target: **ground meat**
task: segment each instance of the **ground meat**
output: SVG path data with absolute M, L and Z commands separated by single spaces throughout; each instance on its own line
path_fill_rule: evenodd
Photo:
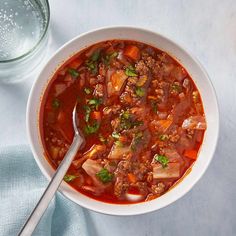
M 161 194 L 165 191 L 165 187 L 164 183 L 158 183 L 157 185 L 153 185 L 151 186 L 151 190 L 153 194 Z
M 132 98 L 130 94 L 128 93 L 130 92 L 123 92 L 120 97 L 120 100 L 122 104 L 128 105 L 132 102 Z
M 131 162 L 128 160 L 123 160 L 125 161 L 120 161 L 117 167 L 116 171 L 116 175 L 121 175 L 119 174 L 126 175 L 130 170 L 131 172 Z
M 117 105 L 113 105 L 109 107 L 105 107 L 103 110 L 103 114 L 105 115 L 118 114 L 120 111 L 121 107 L 118 103 Z
M 142 195 L 147 194 L 148 193 L 148 189 L 147 184 L 146 182 L 138 182 L 137 181 L 136 186 L 139 190 Z
M 153 179 L 153 173 L 152 172 L 148 172 L 147 175 L 146 179 L 148 183 L 152 183 Z
M 123 93 L 121 94 L 120 99 L 121 103 L 126 104 L 124 105 L 129 105 L 134 104 L 139 105 L 141 102 L 140 98 L 136 95 L 135 90 L 136 86 L 135 85 L 137 82 L 137 78 L 135 77 L 129 77 Z
M 129 186 L 129 184 L 122 179 L 121 178 L 117 178 L 115 183 L 114 186 L 114 194 L 117 198 L 121 198 L 127 190 Z
M 147 57 L 146 61 L 146 65 L 151 69 L 153 70 L 156 65 L 156 61 L 151 57 L 149 57 L 151 56 Z
M 169 136 L 169 140 L 174 143 L 178 142 L 179 138 L 180 140 L 180 135 L 176 134 L 175 135 L 171 135 Z
M 144 75 L 148 74 L 149 70 L 149 69 L 143 60 L 140 60 L 135 66 L 136 70 L 140 75 Z
M 102 97 L 104 96 L 103 87 L 103 85 L 101 84 L 97 84 L 95 87 L 93 95 L 95 96 Z
M 106 69 L 104 63 L 100 63 L 99 66 L 99 74 L 103 79 L 105 77 L 106 73 Z
M 104 81 L 104 77 L 100 75 L 97 75 L 97 82 L 99 83 L 103 83 Z

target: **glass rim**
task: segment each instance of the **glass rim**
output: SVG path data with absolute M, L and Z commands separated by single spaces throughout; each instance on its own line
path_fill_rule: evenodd
M 35 51 L 35 50 L 40 44 L 43 40 L 47 33 L 50 21 L 50 8 L 49 1 L 47 0 L 45 0 L 46 4 L 47 12 L 48 12 L 47 17 L 47 22 L 43 32 L 41 36 L 37 42 L 30 50 L 23 54 L 17 57 L 10 59 L 4 60 L 0 60 L 0 64 L 3 63 L 8 63 L 17 61 L 22 59 L 26 57 Z

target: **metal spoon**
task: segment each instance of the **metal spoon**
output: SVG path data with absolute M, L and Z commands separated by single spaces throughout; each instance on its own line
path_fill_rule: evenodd
M 81 146 L 84 142 L 84 138 L 81 134 L 78 128 L 78 120 L 76 111 L 77 105 L 77 103 L 76 103 L 73 110 L 72 118 L 73 122 L 74 136 L 73 141 L 69 149 L 64 158 L 60 164 L 51 180 L 39 201 L 31 214 L 21 230 L 19 234 L 19 236 L 27 236 L 31 235 L 38 224 L 40 220 L 48 206 L 50 202 L 57 190 L 60 185 L 61 182 L 72 162 L 77 152 Z

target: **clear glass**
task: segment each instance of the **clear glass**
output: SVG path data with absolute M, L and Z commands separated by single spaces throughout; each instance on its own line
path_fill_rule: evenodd
M 45 45 L 47 44 L 48 36 L 48 28 L 50 16 L 49 4 L 47 0 L 0 0 L 0 73 L 0 82 L 15 82 L 28 77 L 35 67 L 40 64 L 45 53 Z

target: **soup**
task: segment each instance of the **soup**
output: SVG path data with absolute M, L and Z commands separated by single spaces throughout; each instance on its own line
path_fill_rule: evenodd
M 154 199 L 164 194 L 189 171 L 196 160 L 203 140 L 206 125 L 202 101 L 198 90 L 189 74 L 177 61 L 165 52 L 140 42 L 124 40 L 109 40 L 88 47 L 71 58 L 58 69 L 51 80 L 43 96 L 40 112 L 40 133 L 46 156 L 51 165 L 56 169 L 62 160 L 73 139 L 72 112 L 74 105 L 78 102 L 77 113 L 79 120 L 79 127 L 85 138 L 85 145 L 78 152 L 64 179 L 69 184 L 79 192 L 100 201 L 119 204 L 140 202 Z

